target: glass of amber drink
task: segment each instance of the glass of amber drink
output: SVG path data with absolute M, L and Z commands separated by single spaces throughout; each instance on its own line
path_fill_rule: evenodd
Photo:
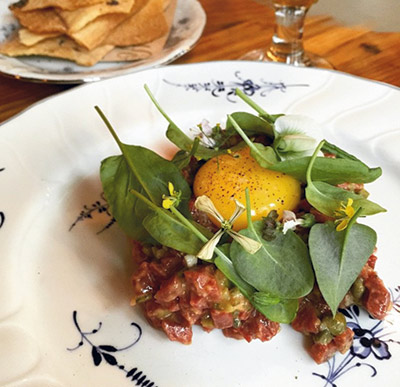
M 328 61 L 321 57 L 304 51 L 303 42 L 303 35 L 304 21 L 309 8 L 318 0 L 254 0 L 259 3 L 270 6 L 274 9 L 275 15 L 275 28 L 273 36 L 269 46 L 265 49 L 254 50 L 244 55 L 241 59 L 246 60 L 272 61 L 285 63 L 297 66 L 310 67 L 334 68 Z

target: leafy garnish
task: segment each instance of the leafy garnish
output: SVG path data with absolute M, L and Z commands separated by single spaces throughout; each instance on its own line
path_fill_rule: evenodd
M 337 231 L 334 223 L 330 222 L 322 224 L 315 224 L 311 229 L 309 237 L 309 249 L 318 285 L 325 300 L 329 306 L 334 316 L 339 305 L 354 282 L 373 251 L 376 244 L 377 237 L 375 231 L 368 226 L 355 223 L 356 216 L 354 216 L 347 227 L 344 231 Z
M 317 159 L 317 154 L 325 142 L 321 142 L 311 158 L 307 169 L 306 176 L 307 186 L 305 192 L 307 201 L 320 212 L 331 217 L 335 217 L 337 212 L 341 207 L 343 202 L 347 202 L 349 198 L 352 199 L 353 207 L 355 211 L 362 207 L 361 215 L 372 215 L 377 213 L 387 211 L 379 205 L 366 199 L 362 196 L 335 186 L 319 181 L 313 181 L 312 176 L 313 167 Z
M 228 120 L 232 125 L 232 126 L 238 133 L 242 138 L 247 145 L 249 146 L 251 155 L 261 166 L 265 168 L 269 168 L 277 162 L 277 157 L 275 152 L 273 148 L 269 146 L 264 146 L 263 144 L 257 143 L 252 142 L 244 132 L 242 129 L 232 116 L 233 115 L 228 115 Z
M 168 139 L 173 143 L 179 148 L 187 152 L 191 152 L 194 147 L 194 141 L 183 132 L 172 120 L 162 108 L 149 89 L 145 84 L 145 89 L 150 98 L 156 107 L 159 111 L 169 123 L 168 128 L 166 134 Z M 201 159 L 207 160 L 220 154 L 224 153 L 224 151 L 212 149 L 200 144 L 199 143 L 193 155 Z
M 363 183 L 369 183 L 374 181 L 381 176 L 382 172 L 381 168 L 370 168 L 360 161 L 342 158 L 334 158 L 318 157 L 315 161 L 312 172 L 312 179 L 315 181 L 321 181 L 332 184 L 338 184 L 346 182 Z M 301 181 L 306 182 L 306 172 L 310 161 L 310 157 L 303 157 L 300 158 L 282 161 L 271 166 L 270 169 L 288 174 Z
M 306 244 L 294 232 L 290 231 L 285 234 L 281 233 L 277 233 L 275 238 L 270 241 L 266 241 L 263 237 L 264 225 L 262 221 L 251 222 L 248 218 L 248 228 L 240 231 L 241 234 L 257 241 L 261 244 L 261 248 L 254 254 L 250 254 L 240 246 L 237 242 L 233 241 L 230 251 L 232 262 L 239 275 L 248 283 L 261 292 L 265 292 L 280 299 L 290 299 L 304 296 L 310 292 L 314 283 L 314 277 L 311 266 L 308 250 Z M 248 191 L 246 193 L 246 199 L 249 200 Z

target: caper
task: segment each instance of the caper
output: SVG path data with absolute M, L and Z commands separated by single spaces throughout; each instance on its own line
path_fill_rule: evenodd
M 338 312 L 337 312 L 335 316 L 336 317 L 329 316 L 325 316 L 322 320 L 321 326 L 328 330 L 334 337 L 343 333 L 346 327 L 346 321 L 345 317 L 342 313 Z
M 333 336 L 332 335 L 328 329 L 325 329 L 321 331 L 313 337 L 314 342 L 319 344 L 326 345 L 330 343 L 333 338 Z
M 364 293 L 365 289 L 364 282 L 363 284 L 363 279 L 359 277 L 356 280 L 353 284 L 351 288 L 351 292 L 356 300 L 359 301 L 362 297 Z
M 214 324 L 212 319 L 210 315 L 208 313 L 201 318 L 201 325 L 206 329 L 212 329 L 214 328 Z
M 142 248 L 142 252 L 148 257 L 150 257 L 152 254 L 152 250 L 150 246 L 145 246 Z

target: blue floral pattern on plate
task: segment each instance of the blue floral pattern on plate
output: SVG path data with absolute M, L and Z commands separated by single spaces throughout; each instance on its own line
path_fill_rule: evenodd
M 369 316 L 368 320 L 361 322 L 360 318 L 361 314 L 359 307 L 355 304 L 349 308 L 341 311 L 347 317 L 347 325 L 353 330 L 354 334 L 353 343 L 350 350 L 341 362 L 338 362 L 338 355 L 328 361 L 328 372 L 326 375 L 314 372 L 313 375 L 320 377 L 326 381 L 324 387 L 328 386 L 337 387 L 336 381 L 351 370 L 363 366 L 371 369 L 371 377 L 376 376 L 378 372 L 375 365 L 362 361 L 368 358 L 368 360 L 388 360 L 392 357 L 389 348 L 389 343 L 393 343 L 400 344 L 400 342 L 390 338 L 391 333 L 383 321 L 378 321 Z M 393 290 L 391 290 L 393 309 L 398 312 L 400 311 L 400 285 Z
M 282 81 L 278 82 L 273 82 L 262 79 L 255 81 L 249 78 L 243 78 L 239 70 L 234 73 L 236 80 L 229 81 L 217 80 L 212 80 L 205 82 L 197 82 L 180 84 L 164 79 L 164 82 L 170 85 L 182 88 L 188 91 L 200 92 L 201 91 L 210 92 L 212 96 L 217 97 L 223 95 L 231 102 L 236 102 L 235 95 L 235 89 L 240 88 L 247 96 L 251 96 L 258 94 L 263 97 L 267 96 L 270 92 L 277 90 L 282 92 L 286 92 L 288 88 L 297 87 L 308 87 L 308 84 L 287 84 Z

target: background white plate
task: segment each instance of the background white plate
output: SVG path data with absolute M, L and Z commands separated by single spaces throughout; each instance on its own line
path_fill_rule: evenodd
M 240 386 L 322 386 L 330 384 L 323 377 L 340 387 L 381 385 L 397 386 L 400 379 L 400 345 L 390 340 L 399 340 L 399 276 L 398 256 L 400 241 L 397 223 L 400 216 L 400 184 L 399 169 L 400 123 L 399 119 L 400 91 L 396 88 L 331 71 L 292 67 L 284 65 L 235 61 L 163 67 L 79 87 L 40 103 L 0 127 L 0 380 L 1 386 L 132 386 L 137 384 L 125 376 L 130 369 L 139 380 L 142 375 L 159 387 Z M 380 165 L 384 172 L 379 180 L 367 186 L 373 199 L 388 209 L 387 213 L 368 218 L 367 222 L 378 232 L 378 271 L 397 300 L 397 305 L 385 322 L 378 324 L 363 313 L 358 317 L 353 309 L 350 320 L 365 329 L 354 345 L 354 354 L 338 356 L 328 364 L 316 365 L 305 351 L 303 337 L 285 325 L 281 333 L 268 343 L 238 341 L 226 338 L 218 330 L 208 334 L 199 329 L 194 329 L 193 345 L 187 346 L 168 341 L 164 334 L 150 327 L 139 310 L 129 306 L 131 294 L 130 276 L 132 271 L 129 246 L 122 233 L 115 224 L 99 233 L 111 219 L 102 209 L 101 187 L 98 174 L 100 160 L 120 152 L 92 106 L 99 105 L 116 129 L 122 141 L 148 146 L 164 155 L 171 154 L 173 148 L 164 137 L 167 124 L 150 102 L 143 89 L 144 82 L 148 84 L 163 107 L 180 126 L 187 129 L 207 118 L 211 123 L 221 122 L 230 112 L 250 109 L 232 94 L 235 87 L 242 88 L 270 113 L 303 113 L 325 124 L 327 139 L 353 153 L 372 166 Z M 128 346 L 138 338 L 138 330 L 131 322 L 139 324 L 143 331 L 139 341 L 128 349 L 111 353 L 118 365 L 110 365 L 104 358 L 98 367 L 93 364 L 92 346 L 110 345 L 120 348 Z M 86 333 L 82 345 L 73 350 L 82 338 L 73 320 L 74 310 L 81 330 Z M 100 321 L 102 325 L 98 333 L 90 334 Z M 70 228 L 81 214 L 83 219 Z
M 12 58 L 0 54 L 0 73 L 28 81 L 54 83 L 80 83 L 91 82 L 116 76 L 126 74 L 172 62 L 192 49 L 202 34 L 206 21 L 206 15 L 200 3 L 196 0 L 178 0 L 174 19 L 170 34 L 163 50 L 158 55 L 154 55 L 146 59 L 129 62 L 121 62 L 99 63 L 94 66 L 88 67 L 80 66 L 71 61 L 41 56 L 22 57 Z M 14 0 L 2 0 L 0 4 L 0 42 L 8 38 L 18 27 L 18 22 L 9 10 L 8 5 L 15 2 Z

